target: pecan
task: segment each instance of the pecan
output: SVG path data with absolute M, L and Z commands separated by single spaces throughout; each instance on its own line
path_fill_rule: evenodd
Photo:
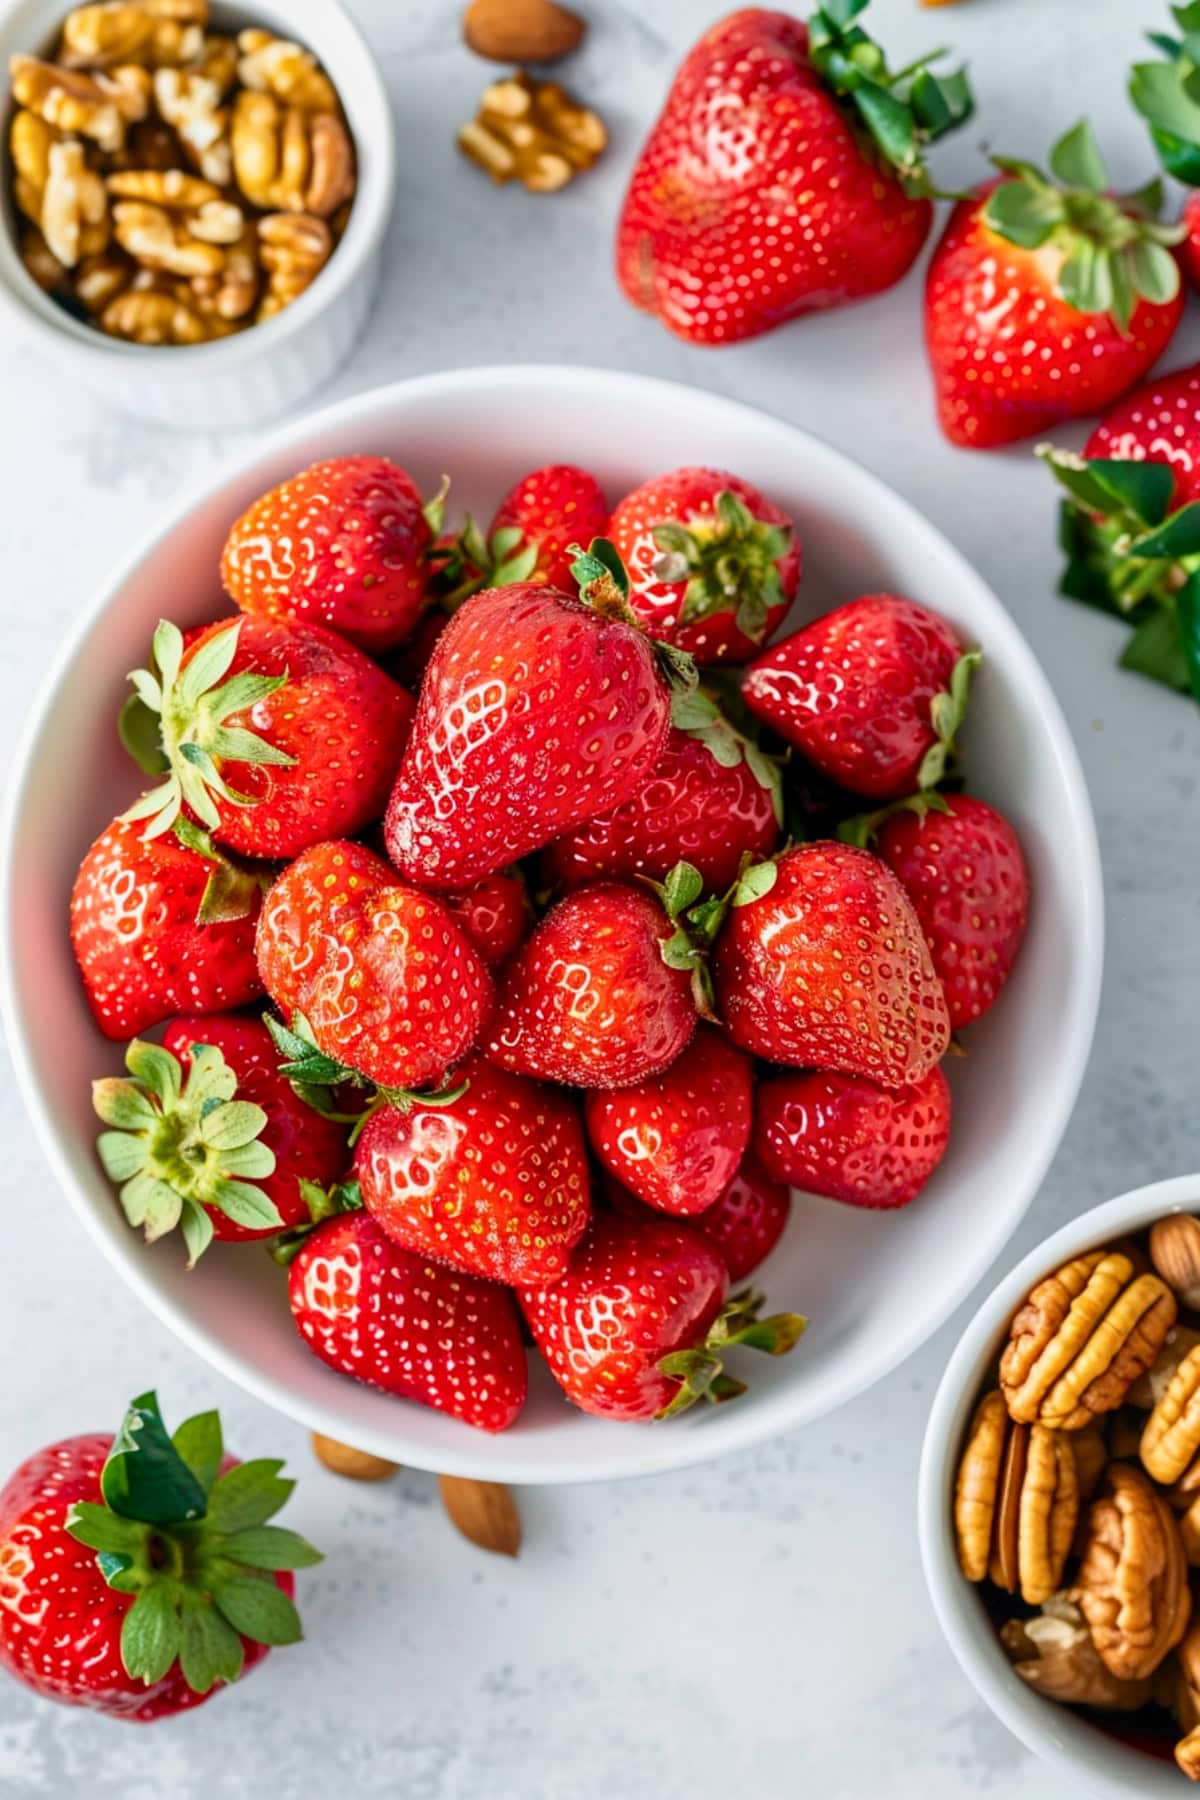
M 202 53 L 205 0 L 100 0 L 74 9 L 64 21 L 58 59 L 64 67 L 98 69 L 121 63 L 144 63 L 154 66 L 190 62 Z
M 571 98 L 558 82 L 535 82 L 523 72 L 488 86 L 481 100 L 476 119 L 463 126 L 458 133 L 459 148 L 499 183 L 517 179 L 532 192 L 554 192 L 594 163 L 607 145 L 607 131 L 597 115 Z
M 332 249 L 332 238 L 326 221 L 315 216 L 290 213 L 278 213 L 265 216 L 258 221 L 259 254 L 267 277 L 267 286 L 256 315 L 260 321 L 269 318 L 294 301 L 304 291 L 327 261 Z
M 1079 1504 L 1077 1472 L 1072 1447 L 1066 1438 L 1041 1426 L 1030 1427 L 1012 1422 L 998 1390 L 985 1396 L 976 1413 L 958 1473 L 954 1512 L 960 1563 L 967 1580 L 980 1581 L 987 1575 L 1006 1592 L 1018 1591 L 1029 1604 L 1038 1604 L 1058 1588 L 1074 1534 Z
M 229 134 L 231 113 L 222 103 L 223 91 L 218 81 L 206 74 L 186 69 L 160 69 L 155 71 L 153 87 L 156 105 L 164 121 L 174 129 L 188 159 L 204 177 L 220 186 L 226 186 L 232 178 L 232 154 Z
M 297 44 L 260 29 L 245 29 L 238 34 L 237 45 L 241 53 L 237 68 L 239 79 L 245 88 L 271 95 L 284 106 L 308 112 L 337 113 L 339 109 L 337 93 L 312 54 Z
M 1015 1316 L 1001 1362 L 1000 1379 L 1010 1413 L 1016 1420 L 1042 1423 L 1056 1429 L 1079 1430 L 1095 1416 L 1120 1406 L 1130 1386 L 1153 1362 L 1176 1315 L 1175 1297 L 1156 1274 L 1134 1275 L 1131 1259 L 1121 1253 L 1098 1251 L 1077 1258 L 1038 1284 Z
M 1153 1410 L 1167 1389 L 1175 1372 L 1191 1350 L 1200 1345 L 1200 1333 L 1187 1326 L 1177 1324 L 1168 1331 L 1162 1347 L 1150 1368 L 1131 1385 L 1126 1398 L 1129 1405 L 1147 1411 Z
M 1140 1469 L 1114 1463 L 1107 1471 L 1097 1497 L 1090 1503 L 1082 1533 L 1081 1563 L 1071 1596 L 1088 1622 L 1099 1655 L 1111 1673 L 1121 1679 L 1135 1680 L 1151 1676 L 1187 1628 L 1191 1602 L 1183 1545 L 1174 1516 Z
M 1099 1655 L 1088 1626 L 1077 1606 L 1067 1595 L 1059 1593 L 1046 1598 L 1041 1615 L 1028 1619 L 1010 1619 L 1002 1626 L 999 1638 L 1018 1675 L 1045 1698 L 1065 1703 L 1119 1711 L 1136 1711 L 1151 1699 L 1150 1679 L 1128 1680 L 1114 1676 Z
M 1151 1259 L 1156 1270 L 1185 1306 L 1194 1311 L 1200 1311 L 1200 1220 L 1185 1214 L 1176 1214 L 1160 1220 L 1152 1227 L 1149 1243 Z
M 1104 1426 L 1097 1422 L 1071 1434 L 1070 1441 L 1075 1458 L 1080 1501 L 1089 1499 L 1097 1486 L 1109 1459 L 1109 1452 Z
M 108 242 L 109 228 L 107 197 L 102 178 L 87 166 L 82 145 L 76 141 L 63 141 L 50 145 L 46 185 L 42 198 L 41 230 L 51 251 L 65 266 L 72 267 L 82 257 L 103 249 Z
M 1140 1452 L 1142 1463 L 1153 1478 L 1164 1485 L 1171 1485 L 1183 1476 L 1200 1450 L 1200 1348 L 1200 1343 L 1188 1352 L 1177 1366 L 1146 1424 L 1141 1441 Z
M 244 89 L 237 96 L 233 110 L 232 133 L 233 167 L 238 187 L 253 204 L 271 212 L 288 211 L 327 216 L 353 194 L 355 183 L 354 155 L 346 129 L 337 115 L 314 113 L 280 105 L 272 95 Z

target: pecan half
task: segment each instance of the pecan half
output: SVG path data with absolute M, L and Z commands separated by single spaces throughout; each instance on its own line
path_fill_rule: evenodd
M 1011 1619 L 1000 1628 L 1001 1643 L 1020 1678 L 1046 1698 L 1058 1702 L 1126 1712 L 1141 1709 L 1151 1698 L 1150 1679 L 1126 1680 L 1114 1676 L 1099 1655 L 1090 1630 L 1077 1605 L 1066 1595 L 1060 1593 L 1046 1598 L 1041 1615 L 1028 1619 Z
M 1174 1372 L 1148 1419 L 1141 1439 L 1140 1452 L 1142 1463 L 1155 1480 L 1166 1486 L 1178 1481 L 1189 1468 L 1200 1449 L 1200 1344 L 1187 1353 Z
M 1108 1669 L 1120 1679 L 1136 1680 L 1152 1675 L 1169 1651 L 1180 1641 L 1188 1623 L 1191 1603 L 1184 1550 L 1175 1518 L 1142 1471 L 1124 1464 L 1113 1464 L 1107 1471 L 1097 1497 L 1090 1503 L 1082 1532 L 1081 1565 L 1071 1595 L 1088 1622 L 1098 1652 Z
M 1040 1426 L 1019 1425 L 1010 1420 L 1000 1392 L 986 1394 L 976 1413 L 959 1468 L 954 1510 L 960 1564 L 968 1581 L 981 1581 L 985 1575 L 1007 1592 L 1019 1591 L 1028 1604 L 1040 1604 L 1060 1584 L 1077 1522 L 1079 1503 L 1077 1469 L 1069 1440 Z

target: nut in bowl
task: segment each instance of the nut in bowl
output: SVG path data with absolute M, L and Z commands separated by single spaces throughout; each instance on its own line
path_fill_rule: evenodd
M 924 1335 L 974 1280 L 1029 1200 L 1061 1133 L 1091 1036 L 1099 961 L 1099 900 L 1092 826 L 1068 738 L 1040 674 L 1005 613 L 947 544 L 872 478 L 801 432 L 713 396 L 609 372 L 530 368 L 446 374 L 369 394 L 294 426 L 142 548 L 99 599 L 33 726 L 13 816 L 6 938 L 14 1034 L 25 1087 L 67 1191 L 122 1273 L 201 1353 L 323 1434 L 408 1466 L 518 1482 L 609 1477 L 699 1461 L 820 1414 L 882 1374 Z M 897 864 L 840 841 L 779 856 L 771 758 L 714 703 L 669 724 L 669 680 L 699 658 L 708 695 L 772 633 L 810 654 L 812 621 L 884 592 L 913 594 L 954 633 L 928 695 L 947 693 L 965 647 L 985 647 L 960 742 L 978 798 L 1012 824 L 1030 868 L 1030 922 L 1004 990 L 965 1032 L 970 1054 L 950 1069 L 954 1120 L 922 1089 L 945 1046 L 952 1012 Z M 843 1070 L 838 1126 L 854 1149 L 862 1090 L 907 1082 L 934 1167 L 911 1205 L 877 1210 L 888 1159 L 838 1201 L 793 1193 L 749 1149 L 760 1038 L 788 992 L 760 995 L 731 1043 L 697 1009 L 728 1013 L 744 967 L 763 976 L 758 910 L 836 904 L 847 873 L 903 935 L 914 1004 L 867 1068 L 830 1027 L 821 1054 Z M 611 669 L 622 733 L 597 766 L 591 733 L 570 742 L 589 779 L 509 789 L 463 833 L 426 796 L 439 766 L 428 732 L 458 669 L 533 619 L 550 653 Z M 224 1076 L 196 1049 L 198 1009 L 241 1010 L 263 981 L 275 998 L 283 1080 L 339 1089 L 330 1113 L 354 1115 L 368 1089 L 341 1090 L 347 1068 L 393 1091 L 368 1117 L 324 1121 L 349 1138 L 365 1213 L 322 1171 L 315 1183 L 328 1257 L 300 1241 L 285 1283 L 262 1247 L 230 1240 L 224 1223 L 276 1235 L 287 1191 L 267 1217 L 256 1194 L 281 1178 L 288 1104 L 265 1086 L 214 1132 L 204 1083 Z M 215 842 L 191 841 L 185 925 L 229 934 L 225 954 L 140 964 L 141 982 L 96 982 L 103 1035 L 87 1007 L 62 921 L 81 857 L 143 787 L 148 798 L 97 858 L 101 869 L 148 848 L 171 857 L 181 801 Z M 389 462 L 388 529 L 407 518 L 412 539 L 388 583 L 337 592 L 309 583 L 303 625 L 234 521 L 307 501 L 302 470 L 316 461 Z M 376 1388 L 345 1379 L 321 1310 L 352 1261 L 401 1307 L 426 1288 L 445 1317 L 488 1311 L 493 1373 L 474 1424 L 394 1398 L 408 1378 L 395 1345 L 377 1341 Z M 631 1241 L 659 1267 L 685 1256 L 695 1309 L 677 1342 L 642 1345 L 648 1376 L 605 1409 L 555 1356 L 587 1293 L 619 1275 Z M 537 1235 L 488 1237 L 442 1204 L 425 1216 L 413 1184 L 416 1123 L 432 1144 L 477 1144 L 533 1090 L 542 1095 L 540 1121 L 515 1120 L 554 1175 L 552 1208 Z M 420 1004 L 372 1029 L 379 993 L 315 977 L 288 924 L 344 905 L 382 935 L 406 927 L 426 946 L 430 994 L 454 957 L 453 1006 Z M 556 593 L 564 548 L 535 529 L 532 486 L 592 521 L 611 508 L 610 536 L 632 568 L 643 521 L 675 520 L 657 590 L 633 597 L 657 613 L 653 637 L 689 632 L 694 645 L 656 654 L 611 595 L 612 567 L 576 557 L 600 610 Z M 635 808 L 672 729 L 669 793 L 688 796 L 697 754 L 709 784 L 743 781 L 750 878 L 733 951 L 707 902 L 745 875 L 687 808 L 608 830 L 579 807 Z M 279 677 L 310 684 L 296 642 L 330 632 L 359 699 L 338 715 L 357 778 L 321 759 L 318 821 L 289 801 L 308 781 L 304 732 L 283 742 Z M 553 968 L 581 931 L 584 944 L 621 943 L 623 960 L 587 972 L 656 996 L 644 1026 L 598 1044 L 553 985 Z M 155 1113 L 168 1104 L 200 1117 L 204 1191 L 155 1187 Z M 433 528 L 422 511 L 450 471 L 452 516 L 493 521 L 436 552 L 457 655 L 442 654 L 426 608 Z M 784 1348 L 795 1327 L 721 1311 L 727 1285 L 770 1251 L 756 1280 L 776 1311 L 807 1310 L 813 1323 L 792 1355 L 750 1357 L 750 1348 Z M 126 737 L 171 720 L 168 764 L 140 781 L 112 729 L 132 668 L 143 670 Z M 553 841 L 563 894 L 534 926 L 509 864 Z M 958 709 L 948 701 L 903 750 L 893 794 L 948 752 Z M 653 868 L 654 888 L 608 857 L 665 855 L 670 830 L 689 828 L 692 874 Z M 739 570 L 739 606 L 709 594 L 706 558 L 716 531 Z M 120 1045 L 158 1030 L 163 994 L 181 1024 L 162 1053 L 137 1051 L 126 1088 Z M 704 1134 L 714 1070 L 723 1097 L 711 1159 L 672 1158 L 677 1138 Z M 212 580 L 228 540 L 224 583 L 245 610 L 233 655 Z M 244 757 L 238 777 L 175 752 L 198 722 L 216 758 Z M 731 1401 L 655 1424 L 622 1422 L 670 1407 L 682 1389 Z M 619 1207 L 580 1171 L 585 1131 L 624 1195 Z M 664 1117 L 675 1127 L 651 1172 L 635 1151 Z M 248 1083 L 252 1044 L 224 1039 L 224 1067 Z M 695 497 L 699 446 L 722 475 L 703 506 Z M 509 1283 L 547 1356 L 525 1357 Z M 710 1000 L 694 936 L 718 936 Z M 167 590 L 181 638 L 155 631 Z M 786 1132 L 754 1149 L 795 1153 Z M 165 1233 L 148 1248 L 128 1218 Z M 139 1014 L 150 977 L 168 984 Z M 224 1240 L 206 1245 L 197 1207 Z M 31 821 L 58 818 L 53 844 Z M 541 896 L 540 856 L 525 886 Z M 252 700 L 252 734 L 236 716 Z

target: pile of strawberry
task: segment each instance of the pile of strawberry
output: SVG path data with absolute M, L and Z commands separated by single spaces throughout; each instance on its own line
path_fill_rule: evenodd
M 212 1239 L 267 1240 L 286 1266 L 295 1325 L 315 1354 L 341 1372 L 495 1432 L 514 1422 L 526 1397 L 526 1329 L 569 1399 L 604 1418 L 647 1419 L 742 1391 L 722 1364 L 730 1347 L 788 1351 L 804 1326 L 794 1313 L 763 1318 L 761 1296 L 742 1287 L 788 1223 L 790 1185 L 864 1208 L 912 1201 L 946 1150 L 951 1098 L 940 1065 L 952 1038 L 995 1002 L 1019 948 L 1027 911 L 1026 869 L 1011 825 L 959 786 L 956 741 L 977 656 L 928 608 L 888 593 L 858 597 L 769 648 L 801 581 L 801 547 L 786 513 L 734 474 L 687 467 L 644 484 L 611 509 L 592 475 L 561 465 L 530 473 L 501 504 L 486 534 L 469 520 L 453 535 L 402 468 L 378 456 L 321 463 L 262 496 L 231 528 L 220 572 L 239 613 L 185 632 L 162 622 L 120 722 L 123 741 L 151 782 L 86 853 L 73 892 L 70 933 L 100 1031 L 127 1043 L 127 1075 L 95 1082 L 99 1156 L 129 1221 L 153 1241 L 178 1227 L 193 1263 Z

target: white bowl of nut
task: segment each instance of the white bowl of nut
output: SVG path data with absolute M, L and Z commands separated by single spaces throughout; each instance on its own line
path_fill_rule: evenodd
M 1181 1796 L 1200 1773 L 1200 1562 L 1200 1216 L 1200 1175 L 1145 1186 L 1088 1212 L 1030 1252 L 979 1308 L 950 1360 L 932 1407 L 923 1451 L 918 1502 L 921 1550 L 934 1608 L 959 1662 L 992 1709 L 1027 1746 L 1086 1789 L 1102 1796 Z
M 334 372 L 360 333 L 373 299 L 394 187 L 394 141 L 389 102 L 371 53 L 337 0 L 308 0 L 297 44 L 295 9 L 278 0 L 236 11 L 204 0 L 112 0 L 67 11 L 61 0 L 24 0 L 0 25 L 0 51 L 10 77 L 10 107 L 0 154 L 0 300 L 41 349 L 121 409 L 185 428 L 241 428 L 296 404 Z

